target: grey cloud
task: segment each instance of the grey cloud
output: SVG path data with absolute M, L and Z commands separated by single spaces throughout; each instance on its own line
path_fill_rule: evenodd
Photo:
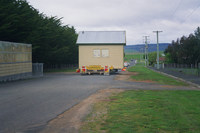
M 49 16 L 54 16 L 63 17 L 63 23 L 67 25 L 67 24 L 74 25 L 77 30 L 127 30 L 127 38 L 128 44 L 142 43 L 142 35 L 150 35 L 152 44 L 156 42 L 155 38 L 155 34 L 152 33 L 153 30 L 163 30 L 160 41 L 163 42 L 170 42 L 174 39 L 183 35 L 186 35 L 194 31 L 200 23 L 200 8 L 190 15 L 192 11 L 200 5 L 200 0 L 176 0 L 178 1 L 170 0 L 107 0 L 49 0 L 42 0 L 38 1 L 34 0 L 28 0 L 30 3 L 32 5 L 41 12 L 43 12 Z M 190 16 L 187 18 L 188 14 Z

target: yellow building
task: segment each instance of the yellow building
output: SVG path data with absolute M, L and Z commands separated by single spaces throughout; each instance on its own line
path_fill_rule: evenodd
M 124 47 L 126 44 L 126 32 L 124 31 L 80 31 L 78 35 L 77 44 L 79 47 L 79 69 L 82 69 L 83 66 L 89 67 L 90 66 L 100 66 L 104 68 L 106 66 L 111 69 L 117 71 L 115 70 L 123 69 L 124 65 Z

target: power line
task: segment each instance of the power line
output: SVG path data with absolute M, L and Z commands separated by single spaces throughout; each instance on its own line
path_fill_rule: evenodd
M 171 16 L 174 17 L 174 16 L 176 12 L 179 8 L 183 0 L 180 0 L 177 6 Z
M 200 7 L 200 3 L 194 10 L 190 12 L 191 13 L 186 16 L 184 21 L 181 22 L 184 23 L 196 10 Z
M 183 0 L 180 0 L 174 11 L 172 12 L 170 16 L 173 18 L 178 9 L 179 9 L 181 4 L 182 4 Z M 154 26 L 158 28 L 159 27 L 161 26 L 157 25 L 154 23 Z

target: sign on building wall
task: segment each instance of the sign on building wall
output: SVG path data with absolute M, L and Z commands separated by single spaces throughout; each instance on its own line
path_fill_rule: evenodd
M 103 50 L 102 51 L 102 57 L 109 57 L 109 50 L 105 49 Z
M 108 49 L 104 49 L 100 50 L 101 49 L 97 49 L 93 50 L 93 56 L 96 57 L 109 57 L 109 50 Z
M 100 57 L 101 55 L 101 53 L 99 49 L 95 49 L 94 51 L 93 49 L 93 56 L 96 57 Z

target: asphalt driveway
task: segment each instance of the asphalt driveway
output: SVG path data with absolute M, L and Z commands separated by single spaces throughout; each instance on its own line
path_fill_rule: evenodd
M 35 128 L 41 127 L 47 123 L 47 122 L 74 105 L 91 94 L 95 92 L 99 89 L 105 88 L 110 85 L 110 83 L 114 76 L 82 76 L 74 74 L 73 75 L 67 74 L 46 74 L 43 78 L 12 82 L 4 84 L 0 84 L 0 132 L 14 132 L 29 131 L 36 130 Z

